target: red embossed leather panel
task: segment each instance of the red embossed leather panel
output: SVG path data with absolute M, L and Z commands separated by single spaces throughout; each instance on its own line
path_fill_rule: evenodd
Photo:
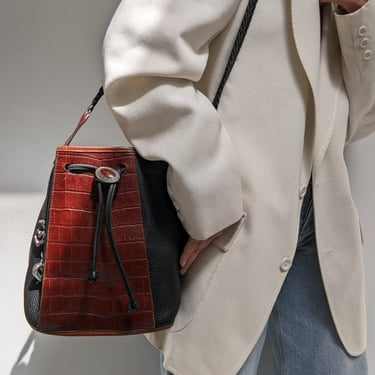
M 46 262 L 43 280 L 39 319 L 39 329 L 46 331 L 58 331 L 62 334 L 123 334 L 127 331 L 139 332 L 155 327 L 147 257 L 144 239 L 142 215 L 139 197 L 133 148 L 84 147 L 62 146 L 57 149 L 45 256 Z M 97 207 L 96 190 L 93 173 L 70 173 L 64 168 L 68 164 L 87 164 L 97 166 L 108 166 L 118 170 L 121 165 L 125 165 L 126 169 L 121 178 L 113 204 L 112 218 L 115 241 L 129 281 L 139 305 L 136 311 L 128 313 L 129 299 L 113 255 L 108 243 L 103 224 L 97 261 L 98 280 L 91 285 L 87 280 L 92 264 L 92 253 Z

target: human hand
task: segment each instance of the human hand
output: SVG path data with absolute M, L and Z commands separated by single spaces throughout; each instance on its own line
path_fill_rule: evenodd
M 328 3 L 334 3 L 338 5 L 343 8 L 346 12 L 350 13 L 355 11 L 361 8 L 368 0 L 319 0 L 320 4 L 322 5 Z
M 213 240 L 222 234 L 222 231 L 221 231 L 204 240 L 197 240 L 190 238 L 188 240 L 184 247 L 183 251 L 180 257 L 180 267 L 181 265 L 180 271 L 181 275 L 184 275 L 191 265 L 202 251 L 206 249 Z

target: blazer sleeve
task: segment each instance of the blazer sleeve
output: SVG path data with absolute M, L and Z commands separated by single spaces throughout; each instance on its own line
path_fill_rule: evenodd
M 222 125 L 217 112 L 207 97 L 195 87 L 195 83 L 200 80 L 207 62 L 211 40 L 224 28 L 234 14 L 239 4 L 238 0 L 127 0 L 121 2 L 109 26 L 103 44 L 104 76 L 104 90 L 106 99 L 127 139 L 143 157 L 149 160 L 163 160 L 168 163 L 167 180 L 168 191 L 183 225 L 191 237 L 200 241 L 239 221 L 243 213 L 240 175 L 234 147 L 228 134 Z
M 343 15 L 335 13 L 336 22 L 342 54 L 342 67 L 345 84 L 349 99 L 349 120 L 346 144 L 360 139 L 372 133 L 375 129 L 375 0 L 368 0 L 368 2 L 355 12 Z

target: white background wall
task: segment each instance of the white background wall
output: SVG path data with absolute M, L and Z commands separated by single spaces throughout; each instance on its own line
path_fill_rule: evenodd
M 64 142 L 84 108 L 100 85 L 102 76 L 100 49 L 106 26 L 117 4 L 115 0 L 106 1 L 92 0 L 68 0 L 56 2 L 44 0 L 10 0 L 2 2 L 0 16 L 0 232 L 0 375 L 7 375 L 87 375 L 158 375 L 158 353 L 141 337 L 99 338 L 60 338 L 33 333 L 25 321 L 23 315 L 23 280 L 27 262 L 29 244 L 36 217 L 42 201 L 56 146 Z M 369 342 L 368 352 L 370 364 L 370 375 L 375 375 L 375 317 L 374 274 L 375 258 L 375 209 L 374 136 L 348 147 L 347 158 L 352 180 L 353 193 L 361 215 L 365 238 L 365 254 L 368 290 Z M 124 144 L 125 141 L 103 101 L 99 106 L 88 126 L 76 140 L 76 144 Z M 269 354 L 266 350 L 259 375 L 272 375 Z

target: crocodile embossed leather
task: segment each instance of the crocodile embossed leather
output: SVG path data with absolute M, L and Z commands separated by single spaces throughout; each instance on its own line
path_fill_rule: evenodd
M 39 216 L 32 241 L 29 266 L 25 287 L 25 310 L 27 319 L 33 328 L 42 332 L 63 335 L 108 335 L 144 333 L 166 328 L 172 325 L 179 306 L 180 295 L 179 256 L 187 236 L 177 217 L 174 207 L 166 192 L 166 164 L 162 162 L 150 162 L 143 159 L 130 147 L 92 147 L 60 146 L 57 150 L 46 201 Z

